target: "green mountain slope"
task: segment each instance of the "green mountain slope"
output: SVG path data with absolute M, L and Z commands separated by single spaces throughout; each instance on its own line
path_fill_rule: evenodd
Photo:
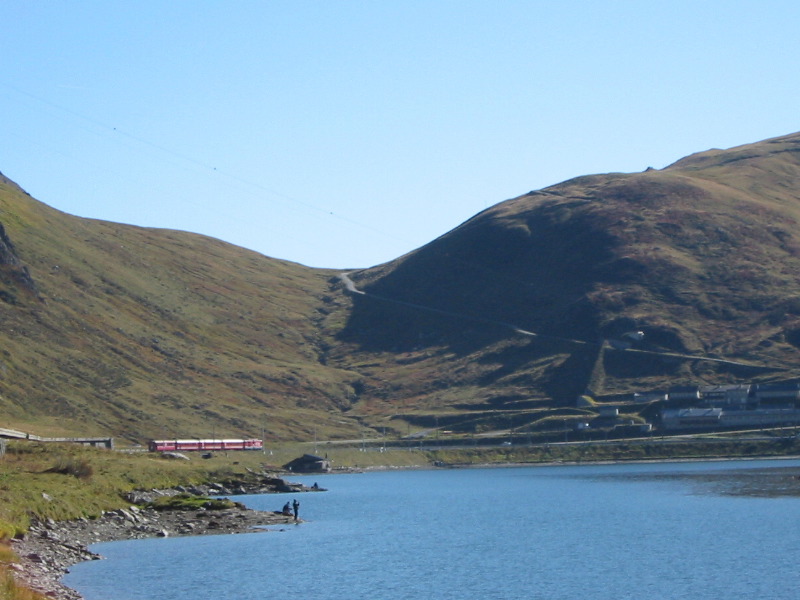
M 0 221 L 4 230 L 0 247 L 0 411 L 4 426 L 41 434 L 114 435 L 140 442 L 150 437 L 260 435 L 265 428 L 276 438 L 309 438 L 315 428 L 330 435 L 351 435 L 352 427 L 331 416 L 350 404 L 352 375 L 320 365 L 320 341 L 316 324 L 325 309 L 329 273 L 270 258 L 206 237 L 176 231 L 154 230 L 72 217 L 33 200 L 7 179 L 0 180 Z
M 374 397 L 389 389 L 388 397 L 403 397 L 409 410 L 424 415 L 448 415 L 454 422 L 466 416 L 452 414 L 452 407 L 480 411 L 554 405 L 573 406 L 580 394 L 620 394 L 687 383 L 726 383 L 798 377 L 800 338 L 800 134 L 724 151 L 711 151 L 688 157 L 665 169 L 633 174 L 611 174 L 582 177 L 498 204 L 422 248 L 391 263 L 351 274 L 356 286 L 369 294 L 358 297 L 342 337 L 348 356 L 382 357 L 365 382 Z M 512 326 L 541 335 L 516 334 Z M 636 331 L 645 333 L 642 340 L 634 341 Z M 370 412 L 385 412 L 378 404 Z
M 533 430 L 538 422 L 581 417 L 587 395 L 600 399 L 676 385 L 784 380 L 800 378 L 800 133 L 728 150 L 712 150 L 687 157 L 664 169 L 581 177 L 495 205 L 425 246 L 390 263 L 350 274 L 353 290 L 336 273 L 276 260 L 196 234 L 148 229 L 72 217 L 36 202 L 9 180 L 0 180 L 0 425 L 39 434 L 112 435 L 140 443 L 152 437 L 268 435 L 266 439 L 361 438 L 365 427 L 400 435 L 430 428 L 476 432 L 508 429 Z

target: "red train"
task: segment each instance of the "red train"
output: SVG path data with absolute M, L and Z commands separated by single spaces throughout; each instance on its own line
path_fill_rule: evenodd
M 176 439 L 174 440 L 153 440 L 149 442 L 149 450 L 153 452 L 178 451 L 207 451 L 238 450 L 263 450 L 263 442 L 259 439 L 186 439 L 182 440 Z

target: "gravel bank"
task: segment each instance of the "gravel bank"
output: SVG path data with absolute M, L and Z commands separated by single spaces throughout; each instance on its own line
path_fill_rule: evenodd
M 295 524 L 295 518 L 274 512 L 255 511 L 238 504 L 235 508 L 218 510 L 162 511 L 132 505 L 128 508 L 107 512 L 98 518 L 59 522 L 50 520 L 32 523 L 24 538 L 13 540 L 12 546 L 20 561 L 12 566 L 17 581 L 46 596 L 58 600 L 82 600 L 80 594 L 62 584 L 61 580 L 71 566 L 80 562 L 103 558 L 87 548 L 92 544 L 102 542 L 156 537 L 266 532 L 262 527 L 268 525 Z M 136 492 L 136 502 L 150 497 L 178 493 L 182 490 Z M 298 485 L 292 491 L 312 491 Z M 258 493 L 253 490 L 236 490 L 240 493 Z M 274 494 L 274 489 L 260 491 Z

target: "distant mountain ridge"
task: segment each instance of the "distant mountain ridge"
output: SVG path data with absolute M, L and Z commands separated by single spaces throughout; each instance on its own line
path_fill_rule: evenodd
M 391 262 L 349 274 L 362 294 L 349 293 L 336 272 L 276 260 L 203 236 L 71 217 L 35 201 L 11 181 L 0 178 L 0 418 L 7 426 L 39 433 L 111 434 L 139 442 L 151 437 L 267 434 L 275 439 L 347 438 L 361 435 L 364 426 L 403 433 L 420 426 L 452 426 L 470 432 L 525 425 L 558 411 L 571 414 L 582 395 L 600 398 L 687 383 L 724 383 L 798 378 L 800 334 L 800 133 L 726 150 L 710 150 L 681 159 L 663 170 L 584 176 L 499 203 L 419 249 Z M 706 361 L 703 357 L 730 359 L 730 363 Z

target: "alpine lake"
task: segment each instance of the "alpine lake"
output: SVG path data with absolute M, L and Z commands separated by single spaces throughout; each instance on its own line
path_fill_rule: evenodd
M 253 534 L 166 538 L 106 543 L 91 547 L 106 559 L 75 565 L 64 581 L 89 600 L 238 600 L 275 597 L 284 600 L 528 599 L 557 600 L 685 599 L 700 600 L 768 598 L 774 600 L 798 598 L 800 578 L 796 563 L 800 545 L 800 459 L 777 460 L 377 471 L 364 473 L 292 477 L 296 481 L 328 489 L 322 493 L 239 496 L 235 499 L 257 510 L 278 510 L 288 500 L 300 501 L 300 523 Z

